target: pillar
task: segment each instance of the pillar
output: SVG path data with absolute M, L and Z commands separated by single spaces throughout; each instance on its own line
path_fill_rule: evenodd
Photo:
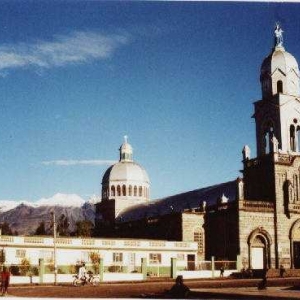
M 146 280 L 147 278 L 147 260 L 146 258 L 142 258 L 141 261 L 141 269 L 143 276 L 143 280 Z
M 176 279 L 177 267 L 177 259 L 175 258 L 171 258 L 171 275 L 170 277 L 174 279 L 175 277 Z
M 236 268 L 239 272 L 243 267 L 242 266 L 242 262 L 241 255 L 237 255 L 236 264 Z
M 100 258 L 99 261 L 99 281 L 102 282 L 103 282 L 104 278 L 104 262 L 103 258 Z
M 43 279 L 45 271 L 44 259 L 42 258 L 40 259 L 39 260 L 39 283 L 42 284 L 43 284 Z
M 213 255 L 211 258 L 211 264 L 212 278 L 216 277 L 215 276 L 215 258 Z

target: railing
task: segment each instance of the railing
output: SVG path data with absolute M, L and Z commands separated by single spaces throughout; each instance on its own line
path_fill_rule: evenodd
M 56 240 L 56 245 L 59 247 L 63 247 L 68 246 L 69 248 L 76 247 L 83 247 L 83 249 L 87 247 L 92 248 L 98 249 L 103 248 L 113 248 L 117 249 L 124 248 L 134 248 L 139 247 L 143 249 L 155 248 L 160 249 L 168 248 L 169 249 L 178 249 L 189 248 L 195 251 L 198 247 L 196 242 L 163 241 L 157 240 L 138 240 L 120 239 L 114 240 L 110 239 L 82 238 L 57 237 Z M 0 236 L 0 244 L 3 243 L 12 245 L 25 246 L 34 244 L 38 247 L 42 245 L 49 248 L 53 247 L 53 237 L 43 237 L 33 236 L 29 237 L 25 236 Z
M 286 154 L 278 154 L 278 163 L 290 165 L 291 164 L 293 160 L 293 156 Z
M 239 208 L 247 211 L 256 211 L 273 212 L 274 210 L 274 205 L 272 202 L 262 201 L 241 200 L 239 202 Z
M 300 213 L 300 204 L 289 203 L 288 206 L 288 208 L 289 212 L 298 213 Z
M 41 244 L 45 241 L 44 240 L 43 238 L 35 237 L 24 237 L 24 243 L 28 243 Z
M 225 270 L 235 270 L 237 269 L 237 265 L 236 261 L 215 261 L 215 270 L 220 270 L 222 266 L 224 269 Z
M 10 236 L 0 236 L 0 241 L 3 242 L 11 242 L 11 244 L 14 240 L 14 237 Z
M 212 262 L 210 261 L 199 261 L 197 266 L 196 267 L 197 270 L 211 270 L 212 268 Z

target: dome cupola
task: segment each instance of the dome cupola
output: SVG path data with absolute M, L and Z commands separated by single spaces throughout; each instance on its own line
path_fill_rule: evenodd
M 125 134 L 124 138 L 124 142 L 121 146 L 119 150 L 120 150 L 120 162 L 129 161 L 127 162 L 133 161 L 132 156 L 132 152 L 133 154 L 132 146 L 127 142 L 128 138 Z
M 271 53 L 265 58 L 262 64 L 261 68 L 261 72 L 260 79 L 262 87 L 262 94 L 264 99 L 269 98 L 275 95 L 280 93 L 288 95 L 296 96 L 300 96 L 299 85 L 299 73 L 298 64 L 294 56 L 287 52 L 283 46 L 283 32 L 278 23 L 275 28 L 274 35 L 274 46 Z

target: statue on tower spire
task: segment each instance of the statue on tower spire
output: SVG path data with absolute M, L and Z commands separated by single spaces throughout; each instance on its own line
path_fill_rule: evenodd
M 279 23 L 276 23 L 275 32 L 274 30 L 275 38 L 275 47 L 282 47 L 283 45 L 283 37 L 282 33 L 284 32 L 281 28 Z

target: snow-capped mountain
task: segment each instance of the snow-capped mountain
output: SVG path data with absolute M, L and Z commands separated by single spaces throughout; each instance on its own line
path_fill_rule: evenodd
M 67 217 L 70 223 L 69 227 L 71 231 L 75 230 L 75 225 L 77 221 L 84 220 L 91 220 L 94 224 L 95 212 L 95 208 L 94 204 L 100 200 L 95 196 L 86 201 L 76 194 L 68 194 L 56 193 L 53 197 L 47 198 L 43 198 L 35 202 L 30 201 L 0 200 L 0 222 L 7 222 L 10 226 L 13 232 L 17 231 L 19 235 L 26 235 L 33 234 L 41 221 L 44 221 L 46 225 L 51 223 L 51 212 L 54 212 L 58 219 L 63 214 Z
M 36 202 L 35 203 L 36 206 L 54 206 L 52 205 L 71 207 L 81 207 L 86 201 L 84 200 L 79 196 L 75 194 L 64 194 L 58 193 L 53 196 L 54 197 L 48 198 L 43 198 L 39 200 Z

